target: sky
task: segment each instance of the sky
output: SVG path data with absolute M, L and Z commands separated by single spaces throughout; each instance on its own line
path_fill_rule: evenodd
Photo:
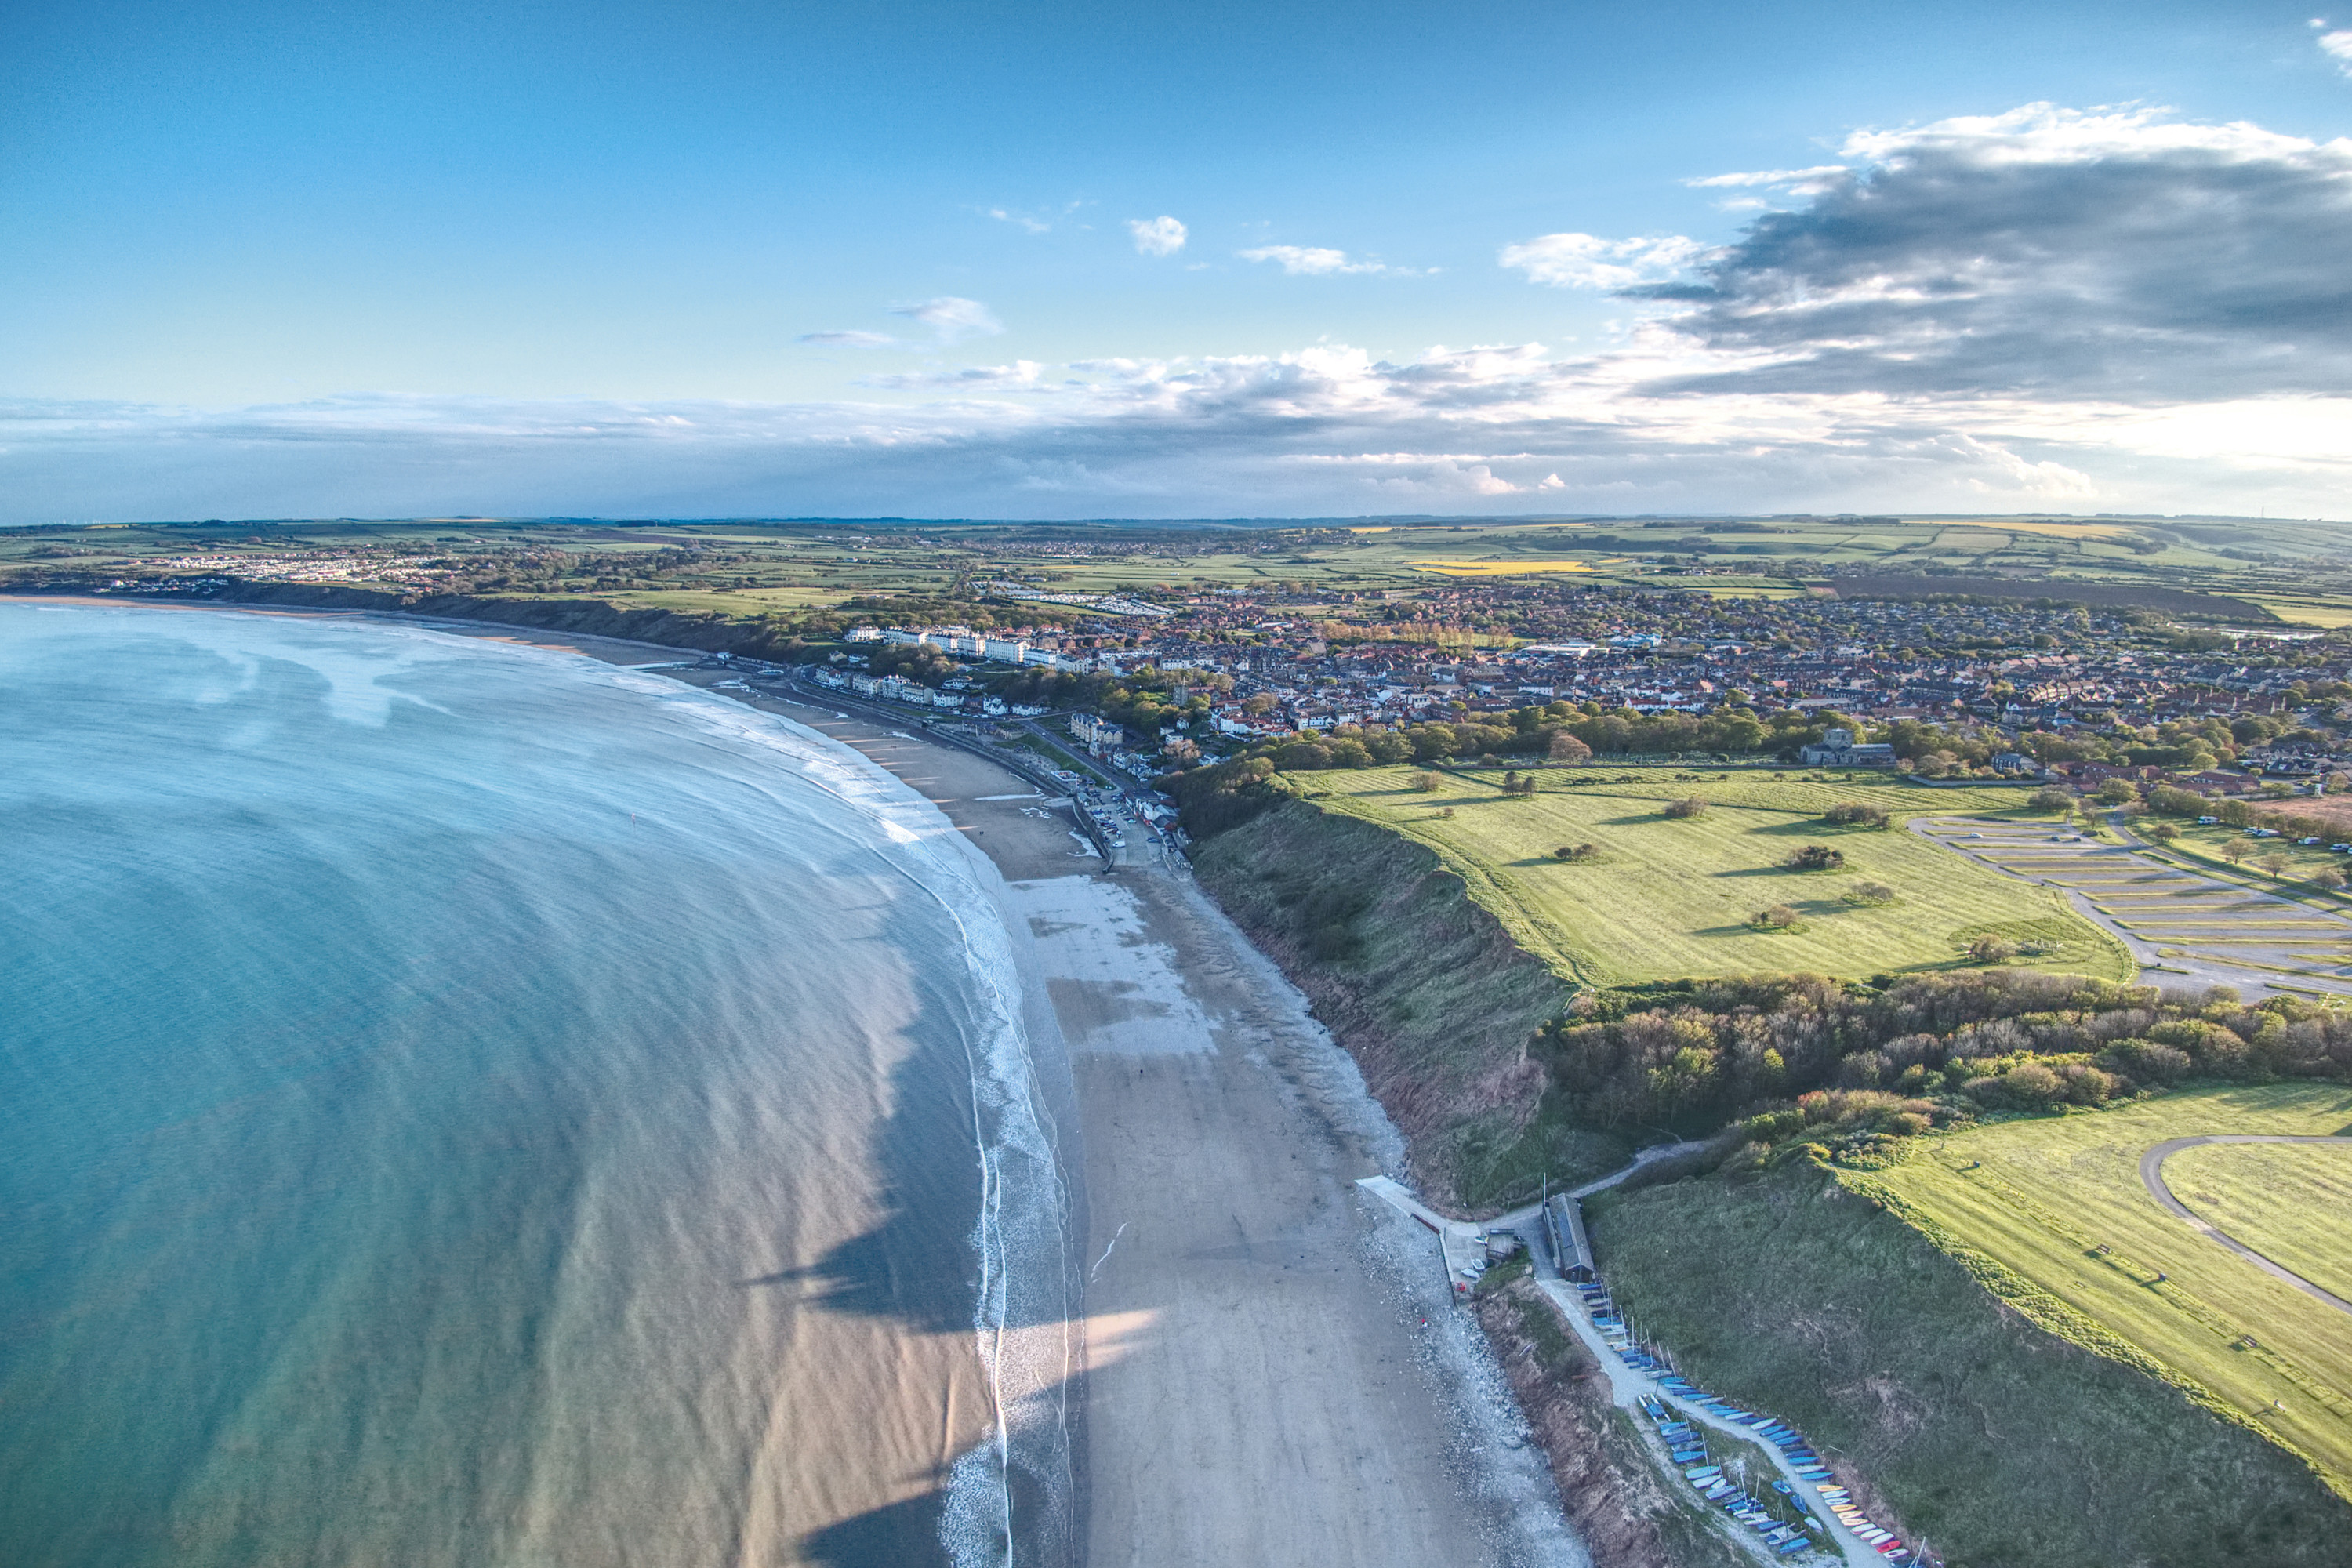
M 1221 517 L 1881 510 L 2352 514 L 2352 19 L 2263 3 L 1525 4 L 866 5 L 0 0 L 0 523 L 338 515 Z

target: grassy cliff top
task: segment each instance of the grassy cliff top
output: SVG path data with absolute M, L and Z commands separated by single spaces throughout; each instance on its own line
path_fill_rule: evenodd
M 1859 775 L 1852 782 L 1739 771 L 1724 779 L 1672 768 L 1608 766 L 1540 770 L 1535 795 L 1505 795 L 1503 769 L 1446 772 L 1433 791 L 1415 790 L 1412 766 L 1295 774 L 1290 783 L 1327 810 L 1381 825 L 1431 848 L 1525 946 L 1586 984 L 1622 984 L 1670 978 L 1801 971 L 1848 977 L 1949 967 L 1965 962 L 1969 942 L 1987 933 L 2028 948 L 2023 963 L 2114 980 L 2129 979 L 2134 968 L 2123 948 L 2051 892 L 1985 870 L 1899 827 L 1907 816 L 2021 810 L 2025 788 L 1931 789 Z M 1851 802 L 1885 812 L 1895 826 L 1873 830 L 1824 822 L 1829 808 Z M 1830 846 L 1844 857 L 1843 869 L 1795 871 L 1781 863 L 1806 844 Z M 1749 917 L 1777 904 L 1797 916 L 1791 929 L 1759 931 Z M 1667 803 L 1696 795 L 1708 803 L 1700 816 L 1678 820 L 1662 815 Z M 1553 851 L 1591 843 L 1597 858 L 1563 862 Z M 1892 889 L 1892 901 L 1866 902 L 1859 890 L 1872 881 Z
M 2352 1120 L 2352 1090 L 2340 1084 L 2285 1084 L 2186 1090 L 2092 1114 L 2010 1120 L 1922 1142 L 1910 1157 L 1883 1173 L 1839 1173 L 1850 1187 L 1887 1197 L 1950 1252 L 1985 1257 L 2033 1293 L 2011 1300 L 2063 1336 L 2139 1358 L 2158 1374 L 2310 1458 L 2340 1493 L 2352 1497 L 2352 1319 L 2258 1269 L 2160 1206 L 2141 1182 L 2139 1160 L 2156 1143 L 2218 1132 L 2335 1136 Z M 2194 1212 L 2313 1278 L 2341 1281 L 2352 1273 L 2352 1167 L 2343 1150 L 2326 1146 L 2210 1145 L 2176 1153 L 2164 1167 L 2168 1184 Z M 2313 1200 L 2302 1205 L 2276 1201 L 2300 1189 Z

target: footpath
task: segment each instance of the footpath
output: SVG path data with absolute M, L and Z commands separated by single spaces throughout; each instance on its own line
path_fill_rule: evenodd
M 1363 1177 L 1358 1184 L 1434 1233 L 1455 1300 L 1465 1300 L 1493 1256 L 1523 1247 L 1529 1256 L 1533 1281 L 1601 1367 L 1617 1406 L 1641 1409 L 1652 1423 L 1669 1462 L 1699 1499 L 1721 1506 L 1745 1548 L 1765 1561 L 1811 1563 L 1831 1555 L 1853 1568 L 1923 1564 L 1931 1561 L 1863 1513 L 1818 1454 L 1793 1429 L 1766 1415 L 1740 1409 L 1678 1377 L 1666 1359 L 1633 1340 L 1592 1268 L 1576 1207 L 1579 1200 L 1621 1183 L 1643 1166 L 1688 1147 L 1674 1143 L 1643 1151 L 1631 1165 L 1571 1192 L 1476 1222 L 1442 1216 L 1389 1176 Z M 1778 1474 L 1767 1479 L 1785 1501 L 1775 1505 L 1751 1495 L 1707 1455 L 1695 1427 L 1719 1433 L 1767 1457 Z

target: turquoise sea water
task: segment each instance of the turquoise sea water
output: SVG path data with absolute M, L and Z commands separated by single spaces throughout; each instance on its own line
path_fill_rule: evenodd
M 971 862 L 906 792 L 789 727 L 658 677 L 397 626 L 234 614 L 0 605 L 0 930 L 8 973 L 0 1078 L 0 1563 L 27 1564 L 910 1563 L 994 1559 L 1009 1511 L 1024 1561 L 1053 1552 L 1069 1507 L 1057 1420 L 1001 1434 L 989 1391 L 998 1332 L 1066 1318 L 1060 1215 L 1002 925 Z

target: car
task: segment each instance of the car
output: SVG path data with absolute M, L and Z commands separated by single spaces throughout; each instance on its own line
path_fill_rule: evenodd
M 2296 839 L 2297 844 L 2303 846 L 2310 846 L 2321 844 L 2322 840 L 2319 836 L 2307 836 Z
M 2217 825 L 2221 819 L 2214 816 L 2200 816 L 2196 820 L 2199 825 Z

